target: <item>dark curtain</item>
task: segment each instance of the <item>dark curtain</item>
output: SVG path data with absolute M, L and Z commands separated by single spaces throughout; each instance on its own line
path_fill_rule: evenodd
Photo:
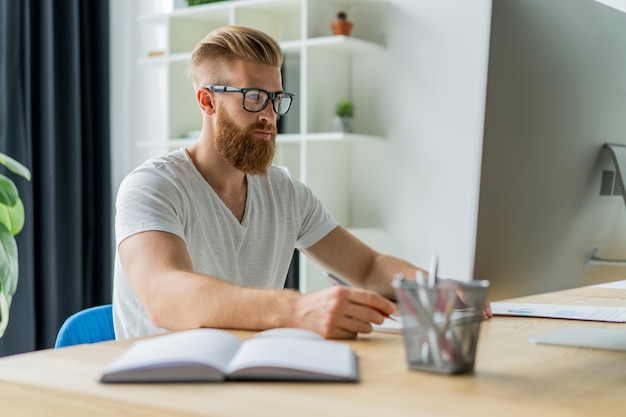
M 31 170 L 33 179 L 29 182 L 7 172 L 16 183 L 26 209 L 25 227 L 17 237 L 20 269 L 18 287 L 12 303 L 9 326 L 0 343 L 0 356 L 53 346 L 59 326 L 71 314 L 86 307 L 111 302 L 112 249 L 109 114 L 109 89 L 108 0 L 0 0 L 0 150 L 21 162 Z

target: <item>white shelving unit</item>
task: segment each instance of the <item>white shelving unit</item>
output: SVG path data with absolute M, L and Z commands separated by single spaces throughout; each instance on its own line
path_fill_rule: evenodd
M 380 107 L 382 93 L 383 67 L 386 52 L 383 13 L 385 0 L 231 0 L 175 10 L 171 12 L 139 17 L 139 22 L 157 33 L 165 32 L 165 36 L 145 36 L 145 54 L 138 59 L 138 64 L 163 83 L 163 117 L 154 117 L 161 135 L 136 142 L 136 146 L 144 152 L 156 154 L 191 144 L 195 139 L 188 135 L 201 129 L 201 120 L 190 81 L 184 74 L 194 45 L 212 30 L 225 25 L 244 25 L 262 30 L 279 41 L 285 54 L 283 89 L 296 94 L 296 99 L 288 115 L 283 119 L 281 133 L 277 136 L 278 149 L 274 163 L 288 167 L 291 173 L 310 186 L 330 213 L 343 225 L 362 237 L 377 249 L 385 250 L 381 205 L 382 192 L 375 162 L 386 152 L 385 127 Z M 333 132 L 331 127 L 336 103 L 349 98 L 355 103 L 354 133 Z M 301 291 L 308 292 L 328 285 L 317 267 L 303 257 L 300 270 Z M 332 35 L 330 25 L 338 11 L 345 11 L 355 26 L 350 37 Z M 160 56 L 148 57 L 148 51 L 163 51 Z

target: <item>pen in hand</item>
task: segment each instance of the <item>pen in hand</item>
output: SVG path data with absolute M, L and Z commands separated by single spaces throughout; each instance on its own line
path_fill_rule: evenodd
M 334 284 L 340 285 L 348 287 L 352 287 L 353 286 L 343 279 L 327 271 L 324 271 L 324 275 Z M 387 314 L 381 311 L 377 310 L 378 311 L 386 318 L 388 318 L 394 321 L 397 321 L 395 317 L 392 315 Z
M 339 277 L 327 271 L 324 271 L 324 274 L 332 283 L 348 287 L 351 287 L 351 284 Z

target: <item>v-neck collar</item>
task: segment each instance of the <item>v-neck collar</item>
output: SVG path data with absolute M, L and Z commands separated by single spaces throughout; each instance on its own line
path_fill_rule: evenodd
M 248 219 L 250 216 L 251 205 L 250 201 L 252 176 L 245 174 L 246 186 L 246 195 L 243 216 L 241 222 L 224 202 L 219 195 L 211 185 L 204 177 L 198 169 L 191 158 L 187 150 L 183 148 L 183 152 L 187 161 L 191 166 L 196 175 L 200 178 L 217 200 L 222 208 L 232 221 L 241 227 L 246 227 L 248 223 Z

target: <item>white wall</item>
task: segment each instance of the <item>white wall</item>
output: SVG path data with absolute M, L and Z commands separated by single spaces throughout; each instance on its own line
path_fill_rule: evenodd
M 112 186 L 114 197 L 124 176 L 148 157 L 137 150 L 136 143 L 144 141 L 146 135 L 163 135 L 158 131 L 163 128 L 162 124 L 164 119 L 163 110 L 153 105 L 161 101 L 158 96 L 165 93 L 163 89 L 158 89 L 163 83 L 154 79 L 154 73 L 137 64 L 138 57 L 145 56 L 145 25 L 138 24 L 137 20 L 139 16 L 171 10 L 172 4 L 171 0 L 110 0 L 110 21 L 111 121 Z M 159 40 L 147 41 L 153 44 Z
M 489 43 L 491 0 L 389 0 L 387 48 L 389 52 L 387 96 L 389 156 L 389 183 L 385 223 L 399 255 L 427 268 L 430 256 L 438 252 L 441 263 L 441 275 L 462 279 L 472 279 L 482 147 L 482 137 Z

